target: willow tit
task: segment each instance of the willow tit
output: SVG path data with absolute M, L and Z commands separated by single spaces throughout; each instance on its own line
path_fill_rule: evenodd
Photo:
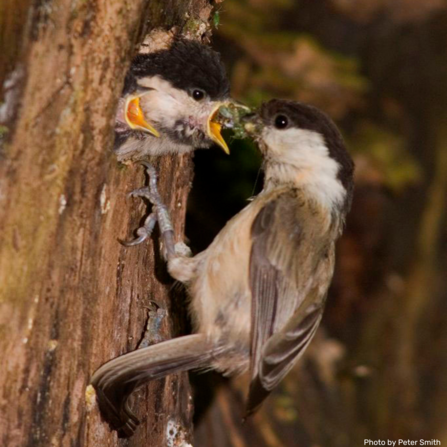
M 168 49 L 148 54 L 140 54 L 134 60 L 126 77 L 122 96 L 119 102 L 115 127 L 115 150 L 120 161 L 128 159 L 141 159 L 147 156 L 171 153 L 186 153 L 198 148 L 207 148 L 216 142 L 227 154 L 230 150 L 221 135 L 221 125 L 213 120 L 219 107 L 229 101 L 229 84 L 224 67 L 218 54 L 210 48 L 198 42 L 176 38 Z
M 132 391 L 148 381 L 185 370 L 214 368 L 226 375 L 238 374 L 248 370 L 251 378 L 245 416 L 252 414 L 292 368 L 310 343 L 321 321 L 327 293 L 334 271 L 335 243 L 342 231 L 353 193 L 353 164 L 337 128 L 328 117 L 316 108 L 296 102 L 281 100 L 272 100 L 262 106 L 259 115 L 246 124 L 246 129 L 256 140 L 263 155 L 265 176 L 263 191 L 240 212 L 229 221 L 206 250 L 193 257 L 181 256 L 174 243 L 174 235 L 168 214 L 156 189 L 155 171 L 149 165 L 150 185 L 134 194 L 148 199 L 152 202 L 159 223 L 171 276 L 186 285 L 191 298 L 190 309 L 195 329 L 195 334 L 177 338 L 126 354 L 108 362 L 97 370 L 92 379 L 101 409 L 111 425 L 130 436 L 139 422 L 128 407 L 127 400 Z

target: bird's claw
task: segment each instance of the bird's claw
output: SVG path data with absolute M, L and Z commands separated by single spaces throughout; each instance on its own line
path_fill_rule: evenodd
M 155 227 L 157 220 L 157 215 L 153 212 L 145 219 L 144 225 L 136 230 L 137 237 L 135 239 L 128 241 L 120 240 L 121 244 L 127 247 L 136 246 L 143 242 L 150 237 Z
M 139 244 L 149 238 L 157 222 L 158 222 L 166 249 L 166 257 L 175 255 L 175 251 L 173 239 L 174 235 L 173 229 L 168 210 L 164 204 L 158 191 L 157 182 L 157 174 L 155 168 L 147 162 L 143 162 L 149 178 L 149 183 L 147 187 L 140 188 L 133 191 L 129 194 L 129 197 L 137 197 L 146 198 L 153 205 L 153 211 L 146 219 L 143 226 L 137 230 L 137 238 L 131 241 L 119 241 L 126 246 L 134 246 Z
M 138 349 L 144 348 L 163 341 L 162 335 L 160 334 L 162 322 L 167 313 L 168 312 L 164 309 L 157 303 L 153 301 L 150 301 L 150 305 L 151 303 L 155 309 L 149 309 L 148 313 L 148 317 L 146 325 L 145 331 L 141 340 L 138 345 Z
M 149 307 L 146 308 L 150 310 L 148 311 L 153 311 L 153 310 L 157 311 L 159 309 L 163 309 L 162 305 L 160 305 L 157 301 L 153 300 L 149 300 L 148 302 L 152 307 L 152 309 Z
M 148 187 L 142 187 L 144 188 L 139 188 L 134 190 L 129 193 L 128 194 L 128 198 L 139 197 L 144 198 L 148 198 L 146 199 L 151 200 L 152 196 L 151 197 L 150 191 Z
M 162 199 L 158 191 L 157 183 L 158 177 L 155 168 L 148 162 L 141 163 L 146 167 L 146 171 L 149 178 L 149 185 L 141 190 L 137 190 L 137 194 L 140 194 L 148 199 L 154 207 L 154 212 L 156 215 L 160 230 L 163 235 L 168 232 L 173 232 L 173 228 L 168 210 Z M 172 242 L 164 240 L 170 244 L 169 250 L 172 254 L 174 250 Z
M 131 191 L 128 195 L 130 197 L 138 197 L 147 199 L 155 208 L 165 208 L 164 204 L 159 193 L 157 183 L 158 177 L 155 168 L 150 164 L 146 162 L 142 162 L 146 169 L 149 179 L 149 184 L 148 186 Z
M 150 235 L 144 228 L 145 227 L 141 227 L 137 229 L 136 233 L 138 237 L 128 241 L 119 239 L 121 240 L 118 241 L 123 245 L 127 247 L 130 247 L 138 245 L 145 241 Z
M 128 193 L 128 197 L 131 198 L 142 198 L 146 199 L 155 207 L 160 204 L 163 205 L 161 198 L 157 191 L 153 192 L 149 187 L 144 187 L 132 191 Z

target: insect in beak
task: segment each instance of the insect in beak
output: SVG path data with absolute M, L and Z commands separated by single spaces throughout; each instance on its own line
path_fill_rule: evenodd
M 243 117 L 241 121 L 242 121 L 244 129 L 248 134 L 253 136 L 258 134 L 261 132 L 262 128 L 262 124 L 261 120 L 257 114 L 255 113 L 250 113 Z

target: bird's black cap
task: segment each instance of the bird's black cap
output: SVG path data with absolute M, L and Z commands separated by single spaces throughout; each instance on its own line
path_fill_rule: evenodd
M 195 88 L 204 90 L 212 100 L 226 99 L 229 95 L 230 87 L 224 66 L 221 61 L 219 54 L 204 44 L 194 41 L 176 38 L 169 49 L 164 50 L 149 54 L 140 54 L 134 60 L 125 81 L 124 93 L 130 93 L 136 90 L 137 86 L 136 82 L 138 78 L 158 75 L 172 84 L 176 88 L 188 91 Z

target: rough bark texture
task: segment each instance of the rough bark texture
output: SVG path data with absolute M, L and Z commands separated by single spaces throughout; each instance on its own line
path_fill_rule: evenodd
M 190 390 L 186 375 L 177 375 L 155 383 L 139 393 L 140 412 L 145 421 L 131 441 L 121 441 L 101 419 L 95 401 L 85 393 L 91 374 L 106 360 L 135 348 L 144 331 L 150 299 L 155 300 L 170 312 L 163 324 L 163 335 L 168 338 L 180 330 L 179 320 L 171 318 L 170 283 L 153 241 L 134 248 L 125 248 L 117 242 L 117 238 L 128 238 L 147 210 L 141 201 L 128 201 L 125 194 L 145 182 L 142 167 L 118 165 L 112 152 L 113 128 L 115 109 L 129 63 L 145 33 L 155 29 L 170 30 L 175 25 L 202 39 L 209 30 L 207 24 L 212 8 L 207 0 L 134 1 L 112 0 L 106 2 L 57 0 L 12 2 L 8 0 L 1 5 L 0 81 L 3 88 L 0 111 L 2 147 L 0 171 L 0 350 L 3 360 L 0 376 L 0 444 L 4 446 L 50 446 L 181 445 L 181 438 L 189 439 L 191 426 Z M 165 157 L 158 162 L 161 193 L 170 206 L 178 239 L 183 235 L 186 200 L 192 177 L 190 157 Z

